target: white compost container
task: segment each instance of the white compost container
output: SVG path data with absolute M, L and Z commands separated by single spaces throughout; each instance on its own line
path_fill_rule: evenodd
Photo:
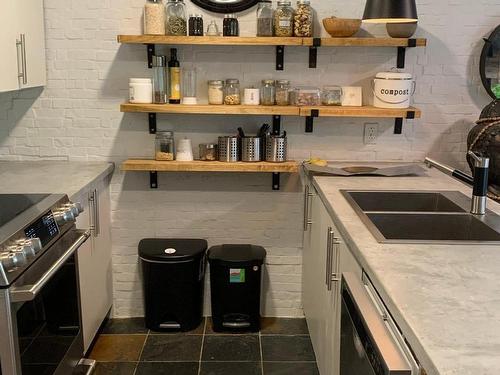
M 415 90 L 415 85 L 411 74 L 407 73 L 393 72 L 379 72 L 374 79 L 373 91 L 374 95 L 374 106 L 380 108 L 408 108 L 410 105 L 410 100 Z

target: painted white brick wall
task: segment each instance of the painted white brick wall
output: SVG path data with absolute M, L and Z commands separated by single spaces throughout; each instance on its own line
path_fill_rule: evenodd
M 145 68 L 145 46 L 121 46 L 116 43 L 116 34 L 141 33 L 143 0 L 89 0 L 83 1 L 45 0 L 48 71 L 48 85 L 44 90 L 36 89 L 0 95 L 0 158 L 4 160 L 109 160 L 118 163 L 129 157 L 152 157 L 154 137 L 147 133 L 147 116 L 140 114 L 121 114 L 117 106 L 127 98 L 129 77 L 148 77 L 151 73 Z M 160 190 L 148 190 L 148 174 L 116 172 L 112 182 L 113 255 L 116 316 L 138 316 L 143 313 L 140 274 L 137 262 L 137 243 L 143 237 L 204 237 L 211 245 L 223 243 L 253 243 L 265 246 L 269 252 L 264 290 L 266 315 L 301 316 L 301 252 L 302 192 L 298 176 L 282 179 L 282 192 L 271 192 L 269 175 L 165 174 L 159 176 Z M 318 119 L 313 134 L 305 134 L 303 120 L 284 117 L 284 127 L 289 135 L 291 158 L 303 159 L 313 155 L 324 158 L 342 160 L 381 160 L 406 161 L 421 160 L 428 154 L 457 166 L 464 166 L 465 139 L 472 123 L 489 100 L 480 85 L 478 62 L 483 39 L 500 21 L 500 5 L 497 0 L 443 0 L 439 1 L 417 0 L 421 20 L 417 36 L 428 38 L 428 48 L 409 50 L 407 54 L 407 68 L 417 79 L 415 102 L 423 111 L 423 119 L 407 122 L 403 135 L 393 135 L 393 121 L 379 121 L 379 137 L 376 145 L 363 145 L 363 120 L 339 119 Z M 369 100 L 371 79 L 376 72 L 394 67 L 396 52 L 394 48 L 320 48 L 317 70 L 307 69 L 307 48 L 287 47 L 284 72 L 274 72 L 274 47 L 179 47 L 180 59 L 183 65 L 195 64 L 199 72 L 199 93 L 205 98 L 205 81 L 210 78 L 240 78 L 242 86 L 257 85 L 262 78 L 289 78 L 295 83 L 318 85 L 324 84 L 361 85 L 365 88 L 365 101 Z M 186 136 L 192 139 L 195 146 L 201 142 L 215 141 L 218 135 L 231 133 L 240 125 L 250 133 L 270 118 L 262 117 L 181 116 L 159 116 L 159 129 L 174 129 L 177 138 Z M 318 16 L 360 17 L 364 6 L 364 0 L 312 0 Z M 240 16 L 242 35 L 255 35 L 254 10 Z M 370 34 L 384 35 L 384 26 L 364 26 Z M 221 19 L 220 15 L 204 12 L 206 23 L 213 18 Z M 188 0 L 188 11 L 196 10 Z M 168 49 L 159 47 L 158 51 L 168 53 Z

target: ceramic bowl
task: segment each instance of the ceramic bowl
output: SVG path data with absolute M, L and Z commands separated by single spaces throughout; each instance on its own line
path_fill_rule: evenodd
M 325 29 L 330 35 L 332 37 L 350 37 L 357 33 L 361 26 L 361 19 L 348 19 L 342 18 L 330 17 L 323 19 L 323 25 Z
M 412 37 L 415 32 L 417 28 L 417 22 L 409 22 L 407 23 L 387 23 L 386 25 L 387 31 L 390 36 L 394 38 L 408 38 Z

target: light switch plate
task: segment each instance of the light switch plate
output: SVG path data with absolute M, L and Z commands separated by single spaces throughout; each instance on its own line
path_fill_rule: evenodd
M 378 131 L 378 123 L 365 123 L 364 132 L 364 144 L 375 144 L 377 143 Z

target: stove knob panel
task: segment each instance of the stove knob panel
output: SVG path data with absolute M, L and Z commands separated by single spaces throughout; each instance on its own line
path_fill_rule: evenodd
M 27 263 L 27 259 L 25 254 L 21 251 L 17 250 L 14 251 L 1 253 L 0 256 L 0 260 L 2 264 L 5 271 L 10 271 L 18 267 L 20 267 L 26 264 Z
M 36 254 L 42 250 L 43 248 L 42 242 L 41 242 L 40 238 L 36 237 L 35 237 L 27 240 L 27 241 L 34 250 L 35 254 Z
M 79 216 L 79 214 L 83 212 L 84 211 L 83 206 L 80 202 L 75 202 L 77 203 L 69 203 L 66 207 L 71 210 L 75 218 Z
M 40 239 L 38 238 L 31 238 L 19 241 L 19 247 L 18 249 L 24 253 L 27 257 L 33 257 L 39 252 L 42 250 L 42 244 Z
M 59 226 L 61 226 L 69 222 L 73 222 L 75 221 L 75 217 L 72 209 L 70 208 L 65 208 L 60 211 L 53 213 L 54 219 Z

